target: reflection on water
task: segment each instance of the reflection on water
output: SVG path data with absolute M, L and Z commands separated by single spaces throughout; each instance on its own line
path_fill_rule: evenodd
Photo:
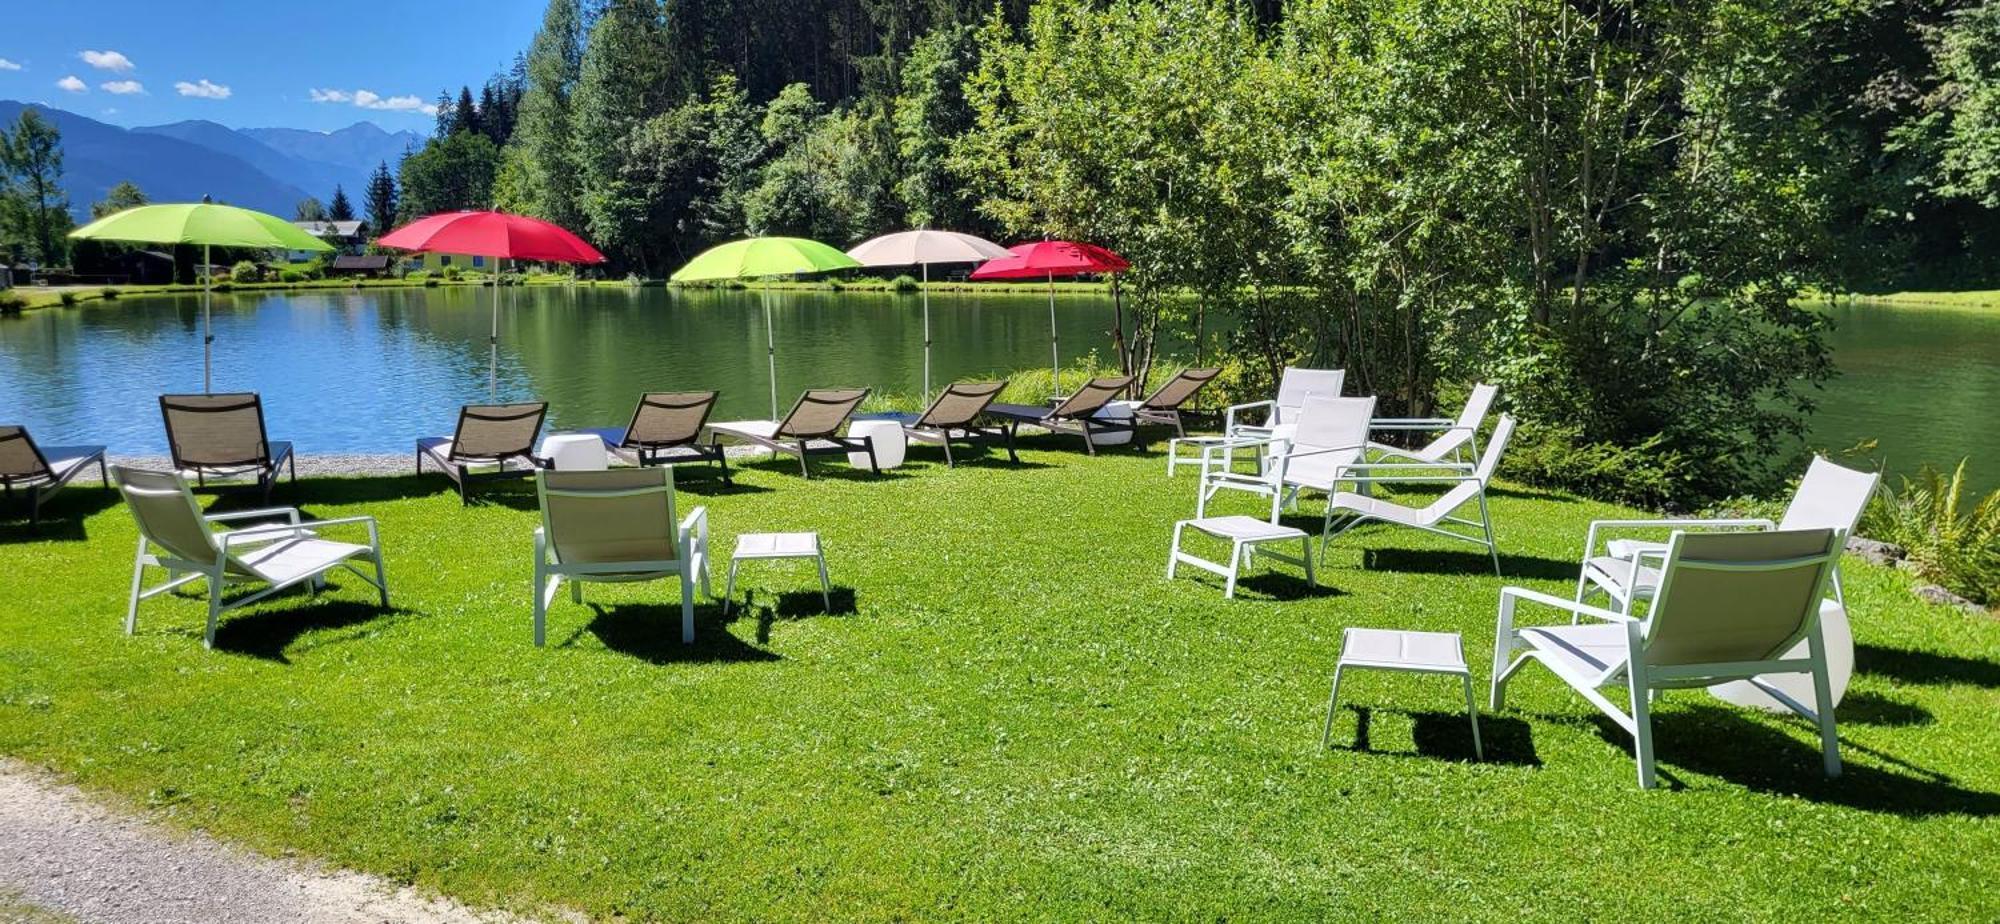
M 922 319 L 918 295 L 859 293 L 534 288 L 503 290 L 499 386 L 502 399 L 547 398 L 554 427 L 620 425 L 641 390 L 720 389 L 719 418 L 763 417 L 769 410 L 762 307 L 769 298 L 775 327 L 782 403 L 810 386 L 865 385 L 885 394 L 914 395 L 922 388 Z M 216 296 L 215 384 L 218 390 L 257 390 L 265 397 L 274 438 L 292 438 L 303 452 L 404 450 L 415 437 L 449 429 L 459 404 L 486 398 L 491 289 L 449 288 L 353 292 L 251 293 Z M 1891 468 L 1908 472 L 1921 463 L 1948 465 L 1970 455 L 1979 485 L 2000 485 L 2000 311 L 1925 309 L 1853 303 L 1834 307 L 1834 359 L 1844 374 L 1828 385 L 1813 423 L 1812 446 L 1836 450 L 1876 437 Z M 199 296 L 129 298 L 0 320 L 0 422 L 24 422 L 46 442 L 102 441 L 123 452 L 164 452 L 157 394 L 199 390 L 201 369 Z M 932 299 L 935 382 L 1040 367 L 1047 361 L 1048 313 L 1043 297 L 1023 294 L 938 293 Z M 1109 351 L 1110 302 L 1097 296 L 1063 296 L 1058 305 L 1065 359 Z

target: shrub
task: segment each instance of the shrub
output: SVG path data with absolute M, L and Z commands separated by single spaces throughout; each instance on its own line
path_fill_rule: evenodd
M 303 271 L 296 269 L 285 269 L 279 275 L 279 281 L 286 283 L 300 283 L 306 281 L 308 277 Z
M 917 279 L 907 274 L 897 276 L 889 282 L 889 287 L 892 291 L 900 293 L 917 292 L 921 286 Z
M 235 282 L 255 282 L 261 279 L 261 271 L 256 264 L 247 260 L 235 263 L 230 271 L 230 279 Z
M 27 302 L 26 298 L 18 293 L 10 290 L 0 290 L 0 314 L 19 314 L 25 310 Z
M 442 276 L 445 280 L 454 281 L 461 279 L 464 274 L 461 268 L 455 265 L 444 267 L 441 272 Z
M 1696 474 L 1685 455 L 1666 447 L 1664 437 L 1656 436 L 1630 448 L 1585 439 L 1581 430 L 1560 425 L 1522 423 L 1504 457 L 1505 475 L 1526 483 L 1654 509 L 1670 508 L 1687 500 Z
M 439 287 L 440 283 L 440 279 L 434 276 L 427 276 L 422 279 L 423 286 L 427 288 L 432 288 Z
M 114 300 L 119 297 L 119 292 L 116 288 L 107 286 L 101 289 L 99 293 L 100 298 L 104 300 Z
M 61 305 L 65 307 L 74 307 L 78 302 L 78 297 L 73 291 L 65 291 L 60 293 L 59 298 Z
M 1871 538 L 1898 544 L 1906 550 L 1911 569 L 1920 577 L 1975 602 L 1990 605 L 2000 601 L 2000 490 L 1996 490 L 1966 508 L 1966 462 L 1962 460 L 1949 477 L 1926 465 L 1914 479 L 1904 477 L 1898 489 L 1883 488 L 1864 516 L 1860 531 Z
M 403 277 L 406 281 L 421 281 L 430 279 L 432 274 L 427 270 L 414 270 L 404 274 Z

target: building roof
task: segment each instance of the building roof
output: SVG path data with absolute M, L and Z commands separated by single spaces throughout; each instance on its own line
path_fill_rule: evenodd
M 379 271 L 388 269 L 391 257 L 385 255 L 342 255 L 336 257 L 332 265 L 334 270 L 360 270 Z
M 311 234 L 321 237 L 357 237 L 364 222 L 358 221 L 295 221 L 293 224 Z

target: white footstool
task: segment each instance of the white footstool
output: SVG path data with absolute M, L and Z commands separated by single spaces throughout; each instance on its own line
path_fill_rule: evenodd
M 1363 628 L 1346 628 L 1343 633 L 1343 642 L 1333 678 L 1321 748 L 1328 746 L 1343 670 L 1349 668 L 1455 675 L 1461 678 L 1468 708 L 1476 756 L 1483 761 L 1483 749 L 1468 667 L 1463 656 L 1461 639 L 1458 633 L 1425 632 Z
M 1175 526 L 1167 573 L 1169 579 L 1175 578 L 1178 564 L 1187 564 L 1226 578 L 1225 598 L 1233 598 L 1240 568 L 1249 565 L 1258 545 L 1273 542 L 1300 541 L 1302 555 L 1297 558 L 1275 552 L 1262 553 L 1280 561 L 1303 566 L 1308 584 L 1315 583 L 1311 554 L 1310 536 L 1300 529 L 1266 522 L 1249 516 L 1234 515 L 1178 521 Z M 1181 550 L 1183 531 L 1189 528 L 1232 543 L 1227 565 L 1215 563 Z
M 897 420 L 876 419 L 872 420 L 855 420 L 849 424 L 847 435 L 850 439 L 870 438 L 874 450 L 876 464 L 879 469 L 891 469 L 899 467 L 905 460 L 907 444 L 903 425 Z M 849 452 L 847 456 L 850 466 L 857 468 L 868 468 L 870 464 L 868 454 L 864 452 Z
M 739 536 L 731 560 L 725 590 L 725 617 L 729 613 L 733 604 L 733 592 L 740 564 L 748 560 L 791 559 L 812 559 L 816 561 L 822 590 L 823 602 L 827 610 L 831 612 L 830 585 L 824 557 L 817 532 L 795 533 L 750 533 Z
M 540 455 L 549 461 L 553 469 L 560 471 L 602 471 L 608 468 L 609 454 L 603 439 L 595 433 L 569 433 L 546 436 L 540 448 Z

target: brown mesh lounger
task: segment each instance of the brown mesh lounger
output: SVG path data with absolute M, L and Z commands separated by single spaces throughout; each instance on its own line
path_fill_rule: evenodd
M 255 393 L 161 395 L 160 400 L 173 465 L 183 476 L 194 475 L 198 484 L 205 485 L 208 478 L 254 476 L 264 500 L 268 501 L 282 466 L 296 482 L 296 471 L 291 442 L 267 439 L 260 397 Z
M 592 431 L 601 437 L 614 457 L 634 466 L 649 467 L 692 461 L 708 461 L 718 465 L 724 482 L 731 481 L 725 454 L 719 446 L 699 442 L 718 396 L 716 391 L 647 393 L 642 396 L 629 425 L 622 430 L 602 429 Z
M 1102 419 L 1093 417 L 1132 383 L 1132 376 L 1109 376 L 1092 379 L 1054 408 L 1009 404 L 992 404 L 987 413 L 1009 420 L 1009 434 L 1016 432 L 1020 424 L 1029 423 L 1054 431 L 1067 427 L 1081 432 L 1089 453 L 1095 455 L 1094 434 L 1107 431 L 1125 431 L 1137 435 L 1136 422 Z
M 416 465 L 418 474 L 422 474 L 426 458 L 455 483 L 464 503 L 469 503 L 470 485 L 482 481 L 526 477 L 546 466 L 533 452 L 547 408 L 546 402 L 524 402 L 504 405 L 467 405 L 462 408 L 455 435 L 450 438 L 424 438 L 417 441 Z
M 1180 409 L 1220 373 L 1220 367 L 1184 369 L 1133 408 L 1135 420 L 1141 424 L 1160 424 L 1174 426 L 1177 436 L 1186 436 Z
M 105 447 L 100 445 L 38 447 L 23 425 L 0 425 L 0 487 L 10 505 L 16 488 L 24 489 L 29 502 L 31 525 L 39 525 L 40 508 L 46 500 L 95 461 L 106 488 L 110 486 L 105 463 Z
M 968 443 L 1005 443 L 1011 461 L 1018 462 L 1010 427 L 979 423 L 1005 386 L 1004 381 L 952 383 L 948 385 L 927 410 L 913 422 L 904 425 L 906 435 L 913 440 L 937 444 L 943 447 L 948 467 L 955 466 L 950 446 L 953 440 Z
M 879 475 L 872 439 L 868 437 L 851 438 L 841 434 L 850 418 L 869 393 L 865 387 L 807 390 L 782 421 L 736 421 L 708 424 L 715 446 L 719 451 L 722 437 L 728 436 L 781 452 L 799 455 L 802 476 L 811 478 L 808 455 L 867 452 L 872 470 Z

